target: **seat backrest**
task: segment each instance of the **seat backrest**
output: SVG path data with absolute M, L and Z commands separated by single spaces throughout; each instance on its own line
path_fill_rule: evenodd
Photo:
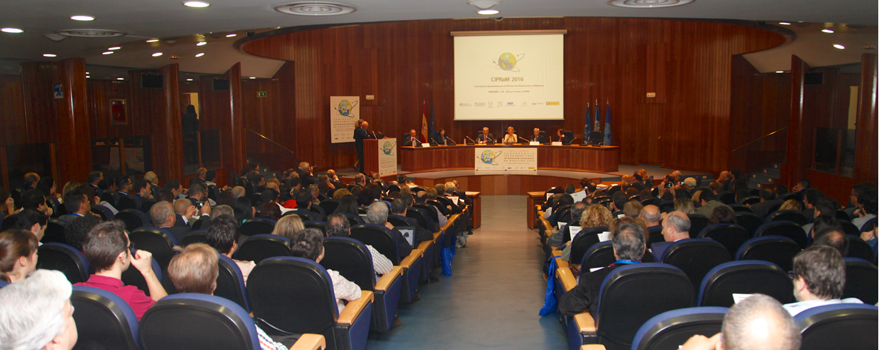
M 202 230 L 197 231 L 192 231 L 185 236 L 180 242 L 180 247 L 185 247 L 190 244 L 195 243 L 207 243 L 206 233 Z
M 646 244 L 649 248 L 653 243 L 662 242 L 666 241 L 662 235 L 662 227 L 663 226 L 659 225 L 648 227 L 648 239 Z
M 806 248 L 807 243 L 805 231 L 795 223 L 790 221 L 774 221 L 772 222 L 768 222 L 760 226 L 755 233 L 753 237 L 772 236 L 781 236 L 790 238 L 798 244 L 802 249 Z
M 418 226 L 422 227 L 422 228 L 430 230 L 429 221 L 430 219 L 426 216 L 419 210 L 406 210 L 406 217 L 411 218 L 415 220 Z
M 732 261 L 726 247 L 716 241 L 709 239 L 691 239 L 674 242 L 667 248 L 661 262 L 675 266 L 682 270 L 688 276 L 694 289 L 695 296 L 699 291 L 699 287 L 701 282 L 707 273 L 713 268 L 723 263 Z
M 795 316 L 795 320 L 799 325 L 802 336 L 801 349 L 805 350 L 822 349 L 846 349 L 851 350 L 878 349 L 878 310 L 876 306 L 860 304 L 835 304 L 816 307 L 801 312 Z
M 322 221 L 318 221 L 306 220 L 308 221 L 303 221 L 303 224 L 304 228 L 312 228 L 317 229 L 323 233 L 326 237 L 326 223 Z
M 339 272 L 342 276 L 358 285 L 363 290 L 367 290 L 372 291 L 375 283 L 375 274 L 370 253 L 366 246 L 358 240 L 346 237 L 329 237 L 324 240 L 325 255 L 320 264 L 326 268 Z
M 603 226 L 599 227 L 596 227 L 584 229 L 577 233 L 571 243 L 570 262 L 577 263 L 581 262 L 585 253 L 594 245 L 600 242 L 598 234 L 608 231 L 608 227 Z
M 351 233 L 350 237 L 372 247 L 389 259 L 393 265 L 400 265 L 400 259 L 396 240 L 392 232 L 385 226 L 373 224 L 360 224 L 351 227 Z
M 127 230 L 131 232 L 140 227 L 146 226 L 150 225 L 150 221 L 148 217 L 142 212 L 138 210 L 134 209 L 127 209 L 119 211 L 115 216 L 115 219 L 123 221 Z
M 691 225 L 689 231 L 689 236 L 692 238 L 697 238 L 700 232 L 710 223 L 709 218 L 703 215 L 697 214 L 686 214 L 690 220 Z
M 868 304 L 876 304 L 878 301 L 878 268 L 868 261 L 857 258 L 845 258 L 846 268 L 846 277 L 844 287 L 843 298 L 854 297 L 859 299 Z
M 848 220 L 844 221 L 840 220 L 837 222 L 839 222 L 844 233 L 848 236 L 856 237 L 857 238 L 859 237 L 861 232 L 851 221 Z
M 134 286 L 145 293 L 145 295 L 150 296 L 149 288 L 146 281 L 141 273 L 135 268 L 130 268 L 122 272 L 121 279 L 124 285 L 129 286 Z M 151 258 L 151 266 L 158 280 L 163 281 L 163 272 L 166 272 L 160 266 L 155 257 Z M 170 294 L 177 291 L 176 290 L 170 291 L 167 289 L 165 290 Z
M 807 219 L 800 211 L 794 210 L 780 210 L 770 214 L 765 218 L 765 222 L 784 221 L 788 221 L 796 223 L 799 227 L 808 224 Z
M 44 244 L 38 248 L 38 259 L 36 269 L 44 269 L 61 271 L 72 284 L 86 281 L 89 276 L 89 264 L 85 257 L 81 252 L 74 248 L 65 244 L 52 242 Z
M 117 207 L 115 197 L 113 192 L 111 191 L 104 191 L 101 195 L 100 197 L 101 201 L 105 201 L 107 202 L 115 208 Z
M 51 242 L 67 244 L 67 242 L 64 236 L 64 231 L 65 227 L 70 223 L 60 219 L 53 218 L 48 220 L 44 235 L 40 242 L 47 243 L 51 243 Z
M 327 199 L 320 202 L 319 205 L 323 208 L 325 213 L 333 213 L 338 207 L 340 203 L 340 200 L 336 199 Z
M 281 216 L 294 215 L 295 215 L 299 216 L 302 221 L 306 221 L 313 220 L 311 221 L 319 220 L 319 219 L 315 213 L 309 210 L 306 210 L 297 209 L 289 211 L 288 211 Z
M 847 212 L 842 210 L 839 210 L 835 212 L 835 217 L 839 220 L 847 221 L 851 221 L 853 219 L 852 218 Z
M 415 219 L 404 216 L 393 214 L 389 215 L 387 221 L 396 227 L 399 226 L 416 226 L 417 224 Z
M 179 245 L 174 235 L 165 229 L 153 227 L 142 227 L 132 231 L 129 235 L 129 239 L 136 249 L 142 249 L 152 253 L 153 258 L 157 260 L 163 271 L 166 271 L 168 265 L 174 254 L 173 247 Z
M 198 349 L 196 348 L 259 350 L 260 346 L 255 324 L 249 313 L 234 302 L 218 296 L 192 293 L 181 293 L 166 297 L 154 304 L 142 317 L 139 328 L 140 338 L 143 350 L 160 349 Z
M 77 344 L 82 348 L 97 349 L 116 349 L 139 350 L 138 321 L 135 314 L 131 308 L 122 298 L 111 292 L 99 288 L 80 286 L 73 286 L 70 302 L 74 309 L 73 315 L 76 325 L 78 336 Z
M 845 236 L 849 243 L 848 246 L 847 256 L 845 257 L 859 258 L 870 262 L 875 260 L 874 252 L 870 245 L 863 240 L 859 237 L 853 236 Z
M 740 204 L 728 204 L 728 205 L 735 213 L 742 212 L 749 213 L 753 213 L 751 209 L 750 208 Z
M 727 205 L 736 203 L 735 196 L 736 195 L 732 192 L 726 191 L 718 194 L 718 200 Z
M 223 255 L 219 255 L 219 273 L 216 282 L 216 287 L 214 295 L 228 299 L 234 302 L 249 312 L 251 311 L 250 303 L 248 298 L 243 275 L 238 265 L 231 259 Z
M 870 219 L 862 225 L 859 229 L 860 232 L 865 232 L 873 230 L 874 226 L 878 225 L 877 224 L 877 217 L 875 217 Z
M 765 236 L 750 239 L 740 247 L 736 254 L 736 260 L 758 260 L 767 261 L 775 264 L 785 271 L 791 271 L 792 267 L 793 259 L 802 249 L 794 241 L 789 238 L 780 236 Z
M 642 325 L 636 333 L 632 346 L 632 350 L 649 350 L 676 349 L 694 335 L 702 335 L 708 338 L 721 331 L 722 323 L 728 308 L 724 307 L 693 307 L 668 311 L 653 317 Z
M 115 206 L 118 210 L 135 209 L 140 209 L 136 201 L 132 198 L 128 196 L 124 195 L 120 195 L 116 206 Z
M 268 218 L 254 218 L 246 220 L 241 226 L 240 229 L 242 235 L 248 236 L 252 236 L 260 234 L 268 234 L 272 233 L 277 222 L 276 220 Z
M 288 238 L 282 236 L 269 234 L 258 234 L 252 236 L 243 242 L 235 253 L 237 260 L 253 261 L 258 264 L 263 260 L 271 257 L 292 256 L 289 246 L 290 242 Z
M 340 214 L 344 216 L 349 220 L 350 226 L 356 226 L 354 225 L 364 224 L 364 222 L 362 218 L 358 214 L 346 213 L 342 213 Z
M 558 209 L 558 213 L 556 217 L 558 223 L 559 222 L 569 222 L 571 219 L 571 207 L 570 203 L 565 205 L 561 205 Z
M 746 294 L 761 293 L 773 297 L 783 304 L 793 302 L 792 283 L 788 273 L 775 264 L 769 262 L 756 260 L 748 260 L 744 261 L 732 261 L 718 265 L 707 273 L 701 283 L 696 306 L 715 306 L 730 307 L 735 304 L 732 294 Z
M 745 197 L 740 200 L 740 204 L 745 205 L 753 205 L 757 203 L 760 203 L 760 197 L 751 195 Z
M 737 224 L 741 226 L 746 229 L 750 237 L 753 237 L 758 228 L 763 225 L 763 221 L 756 215 L 752 213 L 737 212 L 735 213 Z
M 716 241 L 725 246 L 729 253 L 731 259 L 734 259 L 737 251 L 741 245 L 751 238 L 746 229 L 741 226 L 734 224 L 718 224 L 708 226 L 701 231 L 698 237 L 701 238 L 708 238 Z
M 110 209 L 102 205 L 96 205 L 92 204 L 91 207 L 90 212 L 94 213 L 100 216 L 102 221 L 104 221 L 113 220 L 115 216 L 114 215 Z
M 694 289 L 684 272 L 671 265 L 658 263 L 643 263 L 619 267 L 609 273 L 602 282 L 598 299 L 597 308 L 593 313 L 596 319 L 599 342 L 607 346 L 622 347 L 630 347 L 636 332 L 649 319 L 663 312 L 692 306 L 695 300 Z
M 583 258 L 580 263 L 581 265 L 580 273 L 581 277 L 584 275 L 585 271 L 589 272 L 591 268 L 604 267 L 608 266 L 616 261 L 613 250 L 612 241 L 606 241 L 604 242 L 600 242 L 591 246 L 583 256 Z
M 247 288 L 255 318 L 260 328 L 272 335 L 312 333 L 322 334 L 328 342 L 328 350 L 336 347 L 333 333 L 338 314 L 332 283 L 325 268 L 311 260 L 293 257 L 275 257 L 262 262 L 249 274 Z
M 433 206 L 426 204 L 413 204 L 412 208 L 411 206 L 407 212 L 412 211 L 420 211 L 425 217 L 431 221 L 435 222 L 439 222 L 439 213 L 435 210 Z

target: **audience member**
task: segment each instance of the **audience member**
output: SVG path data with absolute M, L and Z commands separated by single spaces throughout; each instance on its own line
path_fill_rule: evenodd
M 295 234 L 305 228 L 302 221 L 300 217 L 296 215 L 288 215 L 281 218 L 276 224 L 273 229 L 272 234 L 285 237 L 292 240 Z
M 722 206 L 718 206 L 714 209 L 709 217 L 709 221 L 710 225 L 721 224 L 737 224 L 736 217 L 734 211 L 728 206 L 724 205 Z
M 704 191 L 700 195 L 699 199 L 700 203 L 700 207 L 696 209 L 694 213 L 710 217 L 714 209 L 718 207 L 725 207 L 733 211 L 730 207 L 718 200 L 717 199 L 715 194 L 711 191 Z
M 849 242 L 846 238 L 846 236 L 842 229 L 829 227 L 816 232 L 812 246 L 822 245 L 831 247 L 835 249 L 840 253 L 842 257 L 846 257 L 848 253 Z
M 48 216 L 52 216 L 53 212 L 52 208 L 47 205 L 45 196 L 42 191 L 35 189 L 31 189 L 26 191 L 21 194 L 21 205 L 22 209 L 31 209 L 36 210 Z
M 582 230 L 597 227 L 605 227 L 609 226 L 614 217 L 609 209 L 601 205 L 592 205 L 587 207 L 581 216 L 579 224 Z M 561 253 L 561 259 L 570 262 L 574 267 L 578 267 L 580 262 L 571 262 L 569 261 L 571 252 L 571 242 L 570 240 Z
M 760 202 L 754 204 L 750 206 L 750 208 L 756 216 L 763 220 L 769 213 L 770 209 L 777 205 L 781 205 L 784 201 L 781 199 L 777 199 L 777 194 L 772 189 L 768 188 L 764 188 L 760 193 Z
M 191 229 L 189 225 L 176 225 L 177 216 L 171 204 L 165 201 L 155 203 L 150 209 L 149 214 L 153 226 L 167 230 L 172 233 L 178 242 L 181 242 L 185 236 L 191 232 Z
M 694 214 L 695 208 L 691 196 L 687 189 L 680 188 L 673 191 L 674 197 L 674 207 L 675 211 L 679 211 L 688 214 Z
M 79 285 L 98 288 L 112 292 L 127 302 L 134 312 L 138 320 L 142 317 L 146 310 L 159 300 L 168 295 L 152 269 L 152 253 L 142 250 L 132 250 L 124 225 L 121 221 L 114 220 L 97 225 L 91 231 L 83 244 L 84 252 L 90 266 L 94 268 L 95 273 L 90 276 L 87 282 L 76 283 Z M 142 274 L 151 296 L 146 296 L 144 292 L 133 286 L 124 286 L 120 276 L 132 265 Z
M 64 206 L 68 214 L 62 215 L 58 218 L 69 223 L 73 220 L 90 214 L 91 207 L 91 203 L 81 189 L 77 188 L 66 193 L 64 197 Z
M 801 340 L 800 328 L 792 316 L 788 314 L 779 302 L 774 298 L 761 294 L 755 294 L 731 307 L 723 319 L 722 332 L 710 338 L 700 335 L 696 335 L 689 339 L 680 349 L 686 350 L 800 350 Z
M 624 204 L 623 213 L 628 217 L 633 218 L 638 217 L 643 207 L 641 203 L 635 200 L 630 200 Z
M 666 251 L 672 243 L 681 240 L 690 238 L 689 231 L 691 224 L 690 220 L 685 213 L 679 211 L 675 211 L 668 214 L 662 224 L 663 226 L 662 234 L 664 238 L 664 242 L 660 242 L 654 243 L 651 247 L 651 251 L 656 261 L 661 262 Z
M 77 328 L 73 317 L 73 307 L 70 302 L 72 287 L 61 271 L 41 270 L 33 273 L 31 277 L 0 289 L 0 345 L 3 349 L 26 350 L 48 349 L 53 350 L 71 350 L 76 343 L 78 338 Z
M 64 227 L 64 238 L 68 245 L 80 251 L 83 251 L 83 243 L 88 235 L 89 231 L 101 222 L 99 217 L 92 215 L 86 215 L 86 216 L 79 218 L 73 220 Z
M 41 212 L 33 209 L 25 209 L 5 220 L 12 220 L 12 225 L 8 226 L 10 228 L 16 228 L 30 231 L 37 239 L 38 241 L 42 240 L 45 232 L 49 217 Z M 7 226 L 4 222 L 4 227 L 8 227 Z
M 800 201 L 794 199 L 785 200 L 778 210 L 794 210 L 800 212 L 803 210 L 802 205 Z
M 804 191 L 803 200 L 803 209 L 802 213 L 808 220 L 808 222 L 812 222 L 812 220 L 815 216 L 814 212 L 814 208 L 817 202 L 822 198 L 824 198 L 824 195 L 820 190 L 811 188 Z
M 276 202 L 273 201 L 262 204 L 260 212 L 260 217 L 267 218 L 275 220 L 280 220 L 282 213 L 278 206 Z M 265 191 L 272 191 L 270 188 Z
M 429 231 L 421 226 L 415 225 L 413 234 L 414 234 L 412 246 L 417 248 L 421 242 L 430 241 L 434 240 L 434 235 Z M 405 217 L 407 212 L 408 206 L 411 202 L 407 203 L 408 198 L 398 198 L 391 202 L 391 213 Z
M 324 258 L 323 235 L 318 229 L 305 229 L 297 233 L 291 243 L 292 245 L 291 250 L 294 256 L 309 259 L 319 263 Z M 357 285 L 341 276 L 338 272 L 327 268 L 327 272 L 331 279 L 332 284 L 337 303 L 337 309 L 341 313 L 345 307 L 344 301 L 352 301 L 361 297 L 361 290 Z M 385 206 L 382 202 L 377 204 Z
M 854 218 L 852 222 L 856 227 L 860 229 L 870 220 L 877 217 L 878 208 L 877 199 L 877 191 L 873 189 L 866 189 L 868 190 L 861 191 L 857 198 L 857 204 L 858 208 L 853 213 Z
M 39 244 L 35 236 L 26 230 L 18 229 L 13 229 L 0 232 L 0 280 L 10 283 L 15 283 L 21 281 L 36 269 L 38 256 L 37 251 Z
M 358 210 L 358 204 L 356 199 L 354 195 L 344 195 L 340 200 L 340 202 L 333 214 L 341 213 L 345 213 L 355 215 L 359 215 Z
M 862 303 L 862 301 L 856 298 L 841 299 L 845 282 L 845 263 L 840 253 L 832 247 L 821 245 L 815 245 L 798 254 L 794 259 L 793 266 L 794 295 L 797 302 L 782 305 L 793 317 L 804 310 L 823 305 L 846 303 Z
M 206 243 L 216 249 L 218 253 L 232 259 L 233 255 L 238 248 L 238 245 L 241 235 L 236 219 L 227 215 L 222 215 L 211 220 L 205 230 Z M 253 261 L 233 260 L 238 266 L 242 273 L 245 283 L 250 273 L 256 265 Z
M 103 173 L 100 171 L 93 171 L 88 174 L 87 179 L 87 185 L 93 188 L 99 197 L 104 191 L 99 186 L 100 181 L 104 179 Z
M 803 226 L 802 227 L 808 236 L 813 236 L 812 232 L 815 231 L 814 228 L 820 216 L 826 216 L 832 219 L 836 222 L 837 202 L 831 198 L 823 197 L 818 200 L 813 207 L 813 217 L 810 223 Z
M 397 243 L 397 246 L 400 259 L 403 259 L 411 253 L 413 248 L 398 230 L 391 224 L 387 222 L 388 211 L 388 207 L 385 203 L 379 202 L 369 205 L 364 221 L 367 223 L 385 226 L 386 228 L 390 229 Z
M 350 223 L 343 215 L 337 214 L 333 214 L 327 217 L 327 237 L 346 237 L 350 236 Z M 389 273 L 393 268 L 393 263 L 386 257 L 373 248 L 370 244 L 366 246 L 370 253 L 374 271 L 377 277 Z
M 233 208 L 229 205 L 217 205 L 219 206 L 213 208 L 210 217 L 211 221 L 212 220 L 219 216 L 223 215 L 227 215 L 231 217 L 235 217 L 235 214 Z
M 255 213 L 255 209 L 252 205 L 250 200 L 246 197 L 240 197 L 235 199 L 235 202 L 233 203 L 233 207 L 235 218 L 239 224 L 243 223 L 248 220 L 254 217 Z

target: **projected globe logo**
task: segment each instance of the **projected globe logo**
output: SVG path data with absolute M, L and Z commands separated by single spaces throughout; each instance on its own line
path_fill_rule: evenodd
M 497 156 L 500 156 L 501 152 L 496 153 L 490 150 L 486 150 L 481 153 L 480 159 L 484 164 L 493 165 L 498 165 L 494 163 Z
M 386 141 L 383 145 L 382 150 L 385 155 L 391 155 L 393 149 L 392 144 L 390 141 Z
M 344 99 L 339 102 L 337 107 L 335 108 L 340 115 L 346 117 L 354 117 L 352 112 L 354 108 L 357 104 L 357 100 L 353 105 L 349 100 Z
M 519 69 L 516 68 L 516 64 L 524 59 L 525 54 L 514 55 L 513 53 L 506 52 L 501 54 L 498 59 L 495 63 L 499 68 L 505 71 L 519 72 Z

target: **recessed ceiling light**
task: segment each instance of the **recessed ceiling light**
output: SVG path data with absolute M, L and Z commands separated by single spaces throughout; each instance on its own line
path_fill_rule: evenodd
M 113 51 L 121 49 L 121 47 L 117 46 L 113 46 L 115 47 L 109 47 L 108 50 Z
M 234 37 L 238 34 L 233 34 L 235 33 L 226 35 L 226 37 Z
M 830 29 L 823 29 L 822 32 L 827 33 L 834 33 L 834 30 Z
M 125 79 L 122 77 L 117 77 L 116 80 L 120 80 L 120 81 Z
M 490 9 L 484 9 L 486 10 L 481 10 L 477 11 L 478 14 L 483 15 L 494 15 L 499 13 L 499 11 L 498 10 Z
M 91 72 L 86 72 L 86 75 L 89 75 L 90 73 Z
M 199 46 L 203 46 L 207 44 L 205 41 L 200 41 L 202 42 L 199 42 L 195 45 Z
M 784 25 L 787 26 L 791 24 L 790 22 L 779 22 L 780 25 Z
M 23 31 L 22 29 L 16 28 L 6 27 L 8 28 L 4 28 L 0 29 L 0 31 L 4 32 L 5 33 L 14 33 L 12 34 L 22 33 Z
M 612 6 L 627 8 L 645 8 L 643 9 L 669 7 L 685 5 L 693 2 L 695 0 L 609 0 L 607 3 Z
M 257 78 L 252 76 L 250 77 L 248 78 L 250 79 L 255 79 Z
M 199 53 L 194 56 L 196 57 L 201 57 L 205 55 L 204 53 Z
M 150 43 L 157 42 L 160 40 L 158 39 L 148 39 L 150 40 L 146 40 L 146 42 Z
M 845 46 L 840 44 L 833 44 L 833 47 L 837 49 L 845 49 Z
M 210 6 L 210 4 L 206 2 L 200 1 L 189 1 L 182 3 L 186 6 L 189 7 L 202 8 Z
M 326 16 L 341 15 L 351 13 L 358 10 L 355 6 L 349 4 L 320 0 L 312 0 L 308 1 L 300 1 L 288 3 L 276 6 L 275 10 L 285 14 L 311 16 Z
M 73 15 L 75 16 L 71 16 L 70 19 L 78 21 L 93 21 L 94 19 L 95 18 L 91 16 L 79 15 Z
M 153 57 L 157 57 L 162 56 L 163 53 L 161 52 L 155 52 L 157 53 L 153 53 L 152 56 Z
M 46 53 L 42 55 L 45 57 L 54 57 L 58 56 L 56 54 Z
M 191 78 L 187 78 L 186 81 L 193 81 L 193 79 Z
M 104 55 L 109 55 L 115 53 L 112 51 L 107 51 L 102 53 Z
M 775 73 L 780 74 L 784 73 L 784 71 L 780 70 L 776 71 L 775 72 Z
M 91 77 L 88 75 L 85 77 L 88 79 Z

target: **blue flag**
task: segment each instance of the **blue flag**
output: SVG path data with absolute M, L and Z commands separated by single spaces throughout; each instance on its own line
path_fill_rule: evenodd
M 604 134 L 604 140 L 603 144 L 606 146 L 612 145 L 612 132 L 610 116 L 610 106 L 606 100 L 606 114 Z
M 432 103 L 431 110 L 430 119 L 428 128 L 429 132 L 429 136 L 428 140 L 430 145 L 431 140 L 435 135 L 434 116 L 433 109 L 433 105 Z M 439 141 L 434 140 L 438 143 Z
M 584 134 L 583 140 L 582 144 L 585 145 L 589 142 L 588 141 L 591 129 L 590 124 L 590 105 L 588 102 L 585 119 Z
M 598 101 L 597 99 L 595 106 L 595 116 L 594 131 L 601 131 L 600 127 L 601 127 L 600 117 L 600 113 L 599 108 Z

